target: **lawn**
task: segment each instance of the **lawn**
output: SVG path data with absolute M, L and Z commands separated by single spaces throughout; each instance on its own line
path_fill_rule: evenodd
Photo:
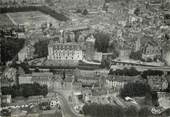
M 28 26 L 32 26 L 33 28 L 40 27 L 42 23 L 49 22 L 53 24 L 58 24 L 59 22 L 59 21 L 49 15 L 47 15 L 39 11 L 31 11 L 27 12 L 22 12 L 8 13 L 9 16 L 13 19 L 16 24 L 23 24 Z
M 12 21 L 10 20 L 6 14 L 0 14 L 0 26 L 6 25 L 10 26 L 8 25 L 13 25 Z

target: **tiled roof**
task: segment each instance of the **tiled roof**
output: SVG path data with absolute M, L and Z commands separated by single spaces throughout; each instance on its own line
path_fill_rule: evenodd
M 115 76 L 111 75 L 106 79 L 113 81 L 111 80 L 121 82 L 125 82 L 128 81 L 126 82 L 130 81 L 134 81 L 141 78 L 139 77 L 141 76 Z
M 47 72 L 33 72 L 32 75 L 34 77 L 46 77 L 53 76 L 53 73 Z
M 60 43 L 52 41 L 51 40 L 48 46 L 51 47 L 56 48 L 58 50 L 77 50 L 81 49 L 81 48 L 80 44 L 74 43 Z

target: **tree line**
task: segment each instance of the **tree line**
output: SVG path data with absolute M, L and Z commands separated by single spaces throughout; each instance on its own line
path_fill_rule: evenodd
M 83 114 L 87 116 L 98 117 L 123 117 L 123 110 L 122 108 L 118 106 L 114 106 L 110 105 L 109 104 L 105 105 L 94 103 L 90 104 L 87 104 L 83 107 L 82 111 L 83 109 Z
M 2 63 L 6 63 L 8 61 L 12 60 L 23 47 L 25 42 L 25 40 L 23 39 L 6 38 L 1 38 L 1 43 L 0 41 L 1 45 L 1 61 Z
M 11 95 L 13 97 L 21 96 L 25 97 L 34 96 L 41 95 L 46 96 L 48 92 L 48 89 L 46 85 L 41 85 L 37 83 L 32 83 L 34 84 L 22 84 L 18 86 L 16 85 L 5 87 L 1 87 L 2 95 Z
M 145 70 L 147 71 L 143 71 L 141 75 L 142 77 L 146 79 L 148 75 L 149 76 L 161 76 L 165 73 L 163 71 L 157 70 Z
M 135 76 L 140 75 L 141 72 L 140 72 L 133 67 L 129 68 L 131 69 L 123 68 L 125 69 L 120 69 L 114 70 L 116 71 L 110 70 L 109 73 L 111 75 L 118 75 L 123 76 L 121 75 L 130 76 Z
M 145 96 L 147 92 L 150 92 L 151 90 L 149 86 L 149 85 L 144 82 L 130 82 L 126 84 L 125 83 L 124 88 L 123 87 L 120 91 L 120 95 L 123 99 L 124 98 L 128 96 L 130 97 L 141 96 Z
M 142 77 L 142 78 L 146 79 L 148 75 L 149 76 L 158 76 L 156 75 L 161 76 L 165 73 L 163 71 L 157 70 L 146 70 L 142 72 L 141 72 L 137 70 L 133 67 L 129 68 L 131 69 L 123 68 L 125 69 L 120 69 L 112 70 L 112 68 L 109 72 L 109 75 L 113 75 L 128 76 L 134 76 L 141 75 Z
M 141 107 L 140 111 L 139 109 L 138 111 L 137 108 L 133 106 L 130 106 L 124 109 L 122 107 L 108 104 L 103 105 L 101 104 L 93 103 L 91 104 L 85 104 L 83 107 L 82 112 L 85 116 L 96 117 L 155 117 L 155 115 L 153 115 L 148 107 L 146 106 Z M 168 110 L 159 115 L 162 117 L 162 115 L 166 115 L 164 117 L 168 116 L 170 115 L 170 111 Z

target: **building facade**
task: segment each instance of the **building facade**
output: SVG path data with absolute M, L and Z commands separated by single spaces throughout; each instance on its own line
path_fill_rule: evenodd
M 30 74 L 23 74 L 25 75 L 20 75 L 18 78 L 19 84 L 32 84 L 33 83 L 32 80 L 32 75 Z
M 60 43 L 50 42 L 48 46 L 48 60 L 64 60 L 62 61 L 67 60 L 73 60 L 77 61 L 82 60 L 83 56 L 82 49 L 81 51 L 81 46 L 79 44 L 73 43 Z
M 31 74 L 25 74 L 21 75 L 18 77 L 18 81 L 20 85 L 23 84 L 30 84 L 37 83 L 41 85 L 47 85 L 48 89 L 59 89 L 63 88 L 63 85 L 68 83 L 65 83 L 66 82 L 62 80 L 62 74 L 57 74 L 53 75 L 53 73 L 49 72 L 34 72 Z M 70 76 L 66 75 L 66 79 L 70 79 Z M 63 81 L 63 84 L 62 83 Z
M 32 73 L 32 82 L 38 83 L 42 85 L 47 85 L 48 89 L 49 88 L 51 87 L 53 82 L 52 81 L 51 79 L 53 78 L 53 73 L 48 72 L 44 72 L 40 73 L 42 72 L 37 73 L 39 72 L 36 72 Z
M 168 88 L 168 83 L 167 79 L 163 76 L 147 76 L 147 81 L 149 85 L 151 88 L 151 90 L 156 91 L 160 91 L 164 90 Z
M 106 80 L 106 87 L 109 88 L 113 88 L 114 91 L 120 92 L 121 89 L 124 88 L 124 85 L 130 82 L 133 82 L 140 81 L 141 77 L 140 79 L 140 76 L 126 76 L 114 75 L 110 74 Z
M 144 47 L 142 57 L 143 59 L 147 60 L 148 58 L 154 60 L 156 58 L 162 57 L 161 56 L 162 54 L 161 49 L 156 43 L 148 42 Z
M 129 58 L 131 51 L 130 49 L 126 48 L 124 49 L 120 49 L 119 58 L 124 59 L 129 59 Z

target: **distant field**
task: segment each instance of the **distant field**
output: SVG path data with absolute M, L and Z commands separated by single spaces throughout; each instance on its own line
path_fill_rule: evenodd
M 53 24 L 58 24 L 59 21 L 52 17 L 41 12 L 37 11 L 31 11 L 27 12 L 22 12 L 8 13 L 8 16 L 11 17 L 16 24 L 23 24 L 29 26 L 37 27 L 37 26 L 39 27 L 42 23 L 47 22 L 51 22 Z
M 10 20 L 6 14 L 0 14 L 0 26 L 5 25 L 13 25 L 12 21 Z

